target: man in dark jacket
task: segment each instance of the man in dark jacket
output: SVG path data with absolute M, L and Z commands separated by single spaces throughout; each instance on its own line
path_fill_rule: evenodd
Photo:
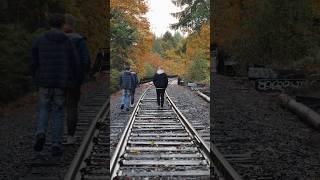
M 168 85 L 168 79 L 166 73 L 164 73 L 164 70 L 160 67 L 159 67 L 155 75 L 154 74 L 153 82 L 156 88 L 157 98 L 157 102 L 159 107 L 160 105 L 162 109 L 163 107 L 164 101 L 164 97 L 165 91 Z
M 59 14 L 55 14 L 51 16 L 50 21 L 51 30 L 41 35 L 34 41 L 32 49 L 32 72 L 35 85 L 38 87 L 38 112 L 37 116 L 36 139 L 34 150 L 38 152 L 41 152 L 45 143 L 49 115 L 50 109 L 52 112 L 53 121 L 52 126 L 52 156 L 58 156 L 62 155 L 61 145 L 62 143 L 64 112 L 65 94 L 66 88 L 73 87 L 76 85 L 79 74 L 79 61 L 72 43 L 62 30 L 65 20 L 64 16 Z
M 138 85 L 139 81 L 138 80 L 137 74 L 133 71 L 131 71 L 132 78 L 133 84 L 133 89 L 131 91 L 131 107 L 134 107 L 134 100 L 135 90 Z
M 121 73 L 119 79 L 119 85 L 122 90 L 121 105 L 121 109 L 126 108 L 127 111 L 129 111 L 129 107 L 131 91 L 133 88 L 133 79 L 130 70 L 130 66 L 125 66 L 124 72 L 123 70 Z
M 74 31 L 76 20 L 72 15 L 68 14 L 65 16 L 66 22 L 64 26 L 64 31 L 70 39 L 72 42 L 77 51 L 78 56 L 80 61 L 80 76 L 75 87 L 73 88 L 68 88 L 66 93 L 67 115 L 67 127 L 68 131 L 67 144 L 74 144 L 75 140 L 74 136 L 78 119 L 78 105 L 80 98 L 80 94 L 81 86 L 84 82 L 90 70 L 90 61 L 89 52 L 84 38 L 79 34 Z

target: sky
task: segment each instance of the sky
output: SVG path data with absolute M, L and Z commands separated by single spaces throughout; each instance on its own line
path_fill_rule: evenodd
M 180 11 L 180 8 L 176 7 L 171 1 L 172 0 L 147 0 L 149 11 L 146 15 L 146 17 L 150 23 L 150 30 L 158 37 L 162 36 L 166 31 L 170 31 L 173 35 L 175 31 L 170 29 L 170 24 L 172 24 L 177 22 L 179 21 L 170 14 L 171 13 Z M 182 34 L 181 30 L 179 32 Z

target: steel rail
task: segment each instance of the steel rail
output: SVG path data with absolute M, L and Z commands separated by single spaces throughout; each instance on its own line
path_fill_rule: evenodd
M 223 156 L 218 150 L 214 144 L 212 142 L 210 145 L 211 153 L 211 157 L 213 161 L 215 166 L 226 180 L 242 180 L 242 178 L 234 169 L 230 164 Z
M 143 93 L 138 100 L 134 109 L 124 130 L 119 141 L 115 150 L 110 161 L 110 171 L 111 179 L 115 177 L 117 171 L 120 166 L 119 161 L 120 155 L 124 152 L 126 145 L 128 142 L 128 140 L 136 114 L 139 108 L 139 105 L 146 94 L 146 92 L 152 87 L 148 87 Z
M 166 93 L 166 97 L 168 100 L 168 101 L 172 107 L 175 112 L 178 116 L 180 120 L 184 125 L 187 129 L 192 137 L 198 142 L 198 144 L 203 151 L 206 158 L 209 162 L 211 165 L 212 161 L 210 157 L 210 148 L 205 142 L 195 129 L 194 129 L 192 125 L 187 119 L 181 112 L 177 107 L 169 96 L 167 92 Z
M 204 140 L 202 138 L 187 119 L 181 112 L 174 103 L 170 97 L 169 97 L 167 92 L 166 91 L 166 96 L 169 102 L 172 106 L 174 110 L 179 117 L 182 121 L 185 126 L 198 143 L 199 145 L 202 149 L 210 163 L 210 166 L 213 167 L 217 168 L 218 171 L 219 169 L 219 176 L 220 174 L 227 180 L 242 180 L 241 176 L 238 174 L 230 164 L 223 156 L 214 145 L 213 143 L 210 143 L 210 147 L 208 147 Z
M 87 157 L 91 150 L 90 150 L 93 146 L 93 141 L 92 141 L 94 137 L 98 132 L 96 131 L 99 131 L 99 122 L 103 121 L 106 117 L 108 113 L 110 108 L 109 107 L 110 103 L 108 98 L 105 104 L 104 104 L 92 122 L 89 129 L 88 130 L 73 160 L 64 178 L 64 180 L 72 180 L 79 179 L 81 178 L 80 169 L 84 164 L 84 159 Z

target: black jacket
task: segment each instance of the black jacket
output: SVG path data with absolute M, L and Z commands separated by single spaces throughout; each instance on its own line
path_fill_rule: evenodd
M 168 84 L 168 78 L 166 74 L 167 73 L 161 72 L 163 73 L 158 73 L 158 72 L 154 75 L 153 82 L 156 88 L 163 88 L 163 89 L 167 88 Z
M 89 73 L 90 69 L 90 64 L 91 66 L 89 51 L 84 38 L 80 34 L 76 33 L 68 33 L 67 35 L 71 40 L 77 51 L 79 57 L 80 63 L 80 76 L 78 80 L 78 86 L 79 86 L 84 82 L 85 76 L 85 75 Z
M 137 75 L 135 72 L 131 72 L 132 77 L 133 81 L 133 90 L 136 88 L 139 82 Z
M 54 88 L 60 88 L 75 87 L 79 78 L 80 74 L 80 64 L 79 59 L 77 55 L 76 50 L 71 41 L 64 33 L 63 31 L 57 29 L 53 29 L 43 34 L 36 39 L 33 44 L 32 51 L 32 63 L 31 68 L 34 82 L 36 86 Z

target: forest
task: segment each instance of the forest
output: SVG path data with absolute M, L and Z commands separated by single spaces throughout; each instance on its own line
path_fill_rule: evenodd
M 170 25 L 173 30 L 180 30 L 189 34 L 185 37 L 178 32 L 173 34 L 168 31 L 161 37 L 156 37 L 150 30 L 150 25 L 144 15 L 148 12 L 147 0 L 122 0 L 124 1 L 111 0 L 110 13 L 111 13 L 110 28 L 111 76 L 111 87 L 112 93 L 118 89 L 118 77 L 125 64 L 129 64 L 134 71 L 137 72 L 139 78 L 148 77 L 153 76 L 157 67 L 162 66 L 169 75 L 178 75 L 189 81 L 209 83 L 210 75 L 209 71 L 210 67 L 210 49 L 209 0 L 196 1 L 174 0 L 171 2 L 178 7 L 182 7 L 180 12 L 171 14 L 178 19 L 178 23 Z
M 253 0 L 214 0 L 212 6 L 212 15 L 211 22 L 213 30 L 211 36 L 212 44 L 217 46 L 219 50 L 223 49 L 229 59 L 237 62 L 242 74 L 248 65 L 253 64 L 262 65 L 277 69 L 292 69 L 302 71 L 306 74 L 311 74 L 320 73 L 320 1 L 314 0 L 261 0 L 257 1 Z
M 107 28 L 108 21 L 106 16 L 108 4 L 104 1 L 98 0 L 31 0 L 2 0 L 0 3 L 0 39 L 1 37 L 0 46 L 0 102 L 4 103 L 15 99 L 35 89 L 33 88 L 29 67 L 31 59 L 31 50 L 32 40 L 41 33 L 48 29 L 48 16 L 52 13 L 69 13 L 73 15 L 77 18 L 77 31 L 87 39 L 89 49 L 92 63 L 94 62 L 96 54 L 99 48 L 103 48 L 107 46 Z

